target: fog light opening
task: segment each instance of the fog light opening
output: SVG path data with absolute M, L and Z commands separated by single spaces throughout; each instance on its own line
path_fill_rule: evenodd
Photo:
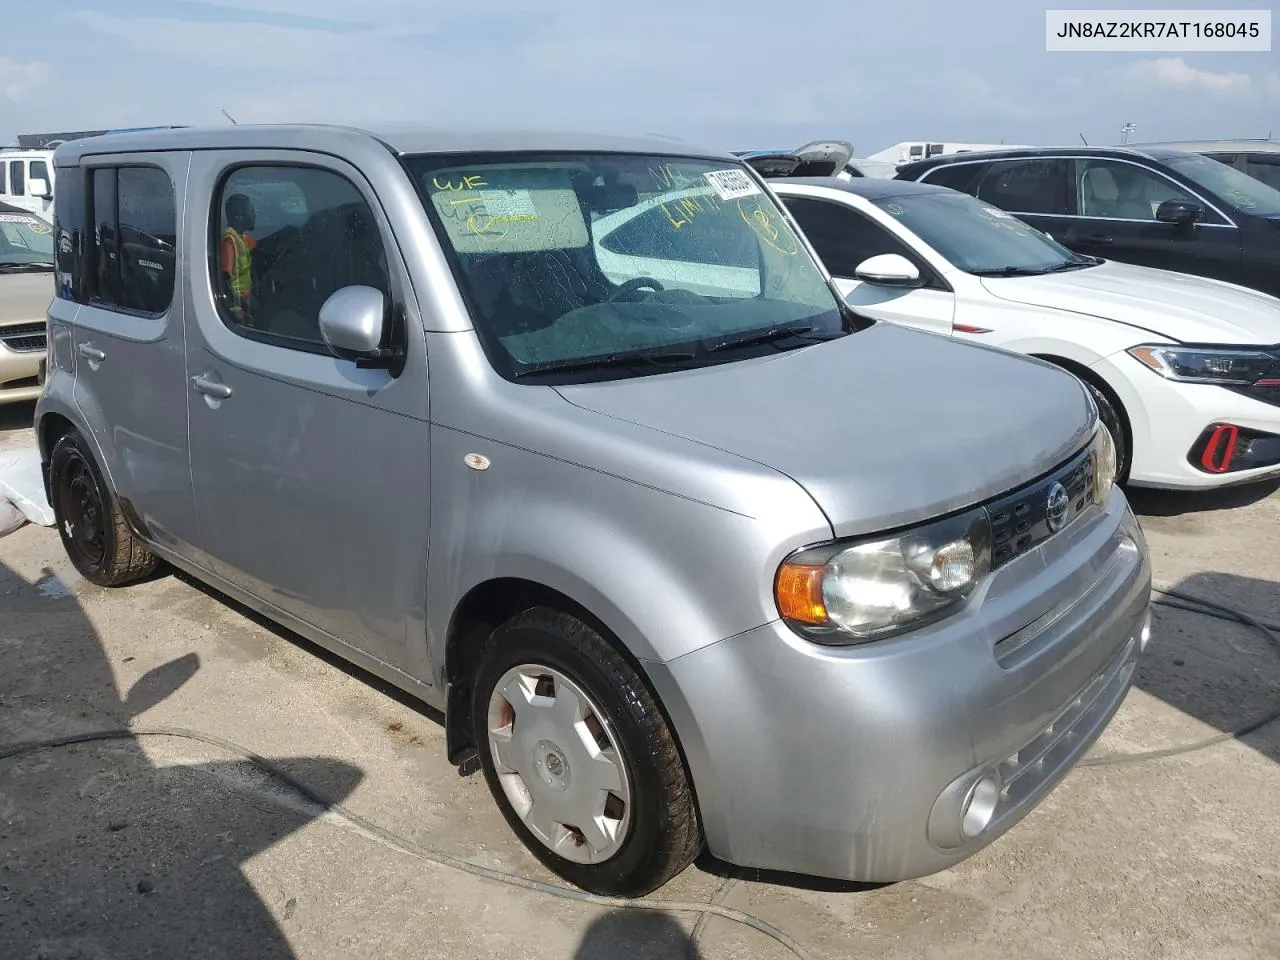
M 974 839 L 988 828 L 994 817 L 999 800 L 1001 786 L 995 773 L 986 773 L 975 782 L 968 792 L 961 810 L 961 832 L 966 841 Z

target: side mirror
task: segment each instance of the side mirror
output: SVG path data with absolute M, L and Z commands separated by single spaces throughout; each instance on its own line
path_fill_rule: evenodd
M 28 181 L 28 194 L 39 199 L 52 199 L 53 195 L 49 182 L 43 178 L 33 178 Z
M 327 346 L 339 358 L 355 360 L 357 367 L 394 367 L 403 357 L 403 349 L 398 343 L 388 347 L 383 346 L 388 327 L 387 318 L 386 299 L 381 291 L 368 286 L 352 285 L 337 290 L 326 299 L 319 312 L 319 325 L 321 334 Z
M 871 284 L 889 286 L 909 286 L 919 283 L 920 273 L 916 266 L 900 254 L 884 254 L 871 257 L 864 261 L 856 268 L 855 275 L 857 279 Z
M 1202 205 L 1193 201 L 1175 200 L 1166 200 L 1159 205 L 1156 214 L 1156 221 L 1184 226 L 1191 225 L 1204 217 L 1204 209 Z

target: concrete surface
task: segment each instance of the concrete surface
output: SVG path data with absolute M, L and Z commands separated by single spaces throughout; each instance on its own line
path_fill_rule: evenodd
M 492 884 L 396 851 L 273 783 L 237 756 L 195 741 L 153 738 L 83 745 L 0 762 L 0 957 L 10 960 L 177 958 L 533 958 L 595 960 L 700 957 L 710 960 L 782 958 L 789 954 L 758 933 L 717 918 L 690 950 L 693 915 L 615 912 Z M 654 900 L 706 900 L 715 895 L 784 929 L 820 958 L 972 958 L 1261 960 L 1280 956 L 1280 723 L 1248 737 L 1175 759 L 1133 766 L 1078 769 L 1029 817 L 997 844 L 947 873 L 889 887 L 863 889 L 795 878 L 752 877 L 721 890 L 727 868 L 705 859 L 655 895 Z M 110 592 L 77 580 L 53 530 L 28 525 L 0 540 L 0 745 L 134 723 L 194 728 L 245 744 L 348 807 L 420 845 L 543 880 L 552 879 L 510 835 L 478 775 L 463 779 L 445 762 L 439 720 L 396 693 L 172 574 Z M 1138 684 L 1094 754 L 1124 753 L 1196 740 L 1263 714 L 1280 700 L 1280 656 L 1247 630 L 1176 611 L 1161 611 Z M 1255 489 L 1211 496 L 1135 495 L 1153 550 L 1158 581 L 1280 620 L 1280 494 Z M 0 444 L 31 443 L 27 407 L 0 411 Z

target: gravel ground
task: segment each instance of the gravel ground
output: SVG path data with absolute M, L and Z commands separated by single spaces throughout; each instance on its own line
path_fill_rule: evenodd
M 133 960 L 137 958 L 517 958 L 605 960 L 688 957 L 748 960 L 789 956 L 778 944 L 745 927 L 715 918 L 692 946 L 694 915 L 606 910 L 498 885 L 424 861 L 357 828 L 266 778 L 243 759 L 211 744 L 150 738 L 85 745 L 0 762 L 0 956 L 6 960 Z M 1080 769 L 1004 839 L 958 867 L 922 880 L 874 889 L 756 875 L 725 885 L 726 867 L 705 859 L 655 895 L 654 900 L 722 900 L 777 925 L 818 958 L 968 958 L 1272 960 L 1280 949 L 1280 733 L 1280 722 L 1247 737 L 1178 758 L 1139 765 Z M 537 879 L 552 879 L 512 838 L 478 776 L 462 777 L 444 760 L 440 719 L 417 704 L 184 578 L 166 574 L 127 589 L 104 591 L 77 580 L 53 530 L 28 525 L 0 540 L 0 744 L 123 724 L 193 728 L 246 745 L 325 794 L 415 844 Z M 1195 741 L 1262 715 L 1280 702 L 1280 655 L 1248 630 L 1182 612 L 1161 610 L 1136 686 L 1094 754 L 1130 752 Z M 1280 495 L 1265 487 L 1209 496 L 1135 494 L 1132 498 L 1151 542 L 1157 582 L 1280 620 Z M 30 405 L 0 410 L 0 446 L 30 443 Z

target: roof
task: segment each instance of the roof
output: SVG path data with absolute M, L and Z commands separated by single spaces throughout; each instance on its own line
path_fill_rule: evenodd
M 769 181 L 771 188 L 785 192 L 785 188 L 792 185 L 818 187 L 851 193 L 872 201 L 876 201 L 921 194 L 956 193 L 951 189 L 934 184 L 879 178 L 865 178 L 843 179 L 835 177 L 815 177 L 811 178 L 778 178 Z
M 656 135 L 637 137 L 527 129 L 434 127 L 421 124 L 382 124 L 363 127 L 332 125 L 239 125 L 125 132 L 69 141 L 58 149 L 58 164 L 74 163 L 87 154 L 248 148 L 271 149 L 308 149 L 340 153 L 346 144 L 378 142 L 395 154 L 532 151 L 594 151 L 706 156 L 732 158 L 727 152 L 701 148 L 676 139 Z
M 1163 148 L 1128 146 L 1082 146 L 1076 147 L 1038 147 L 967 152 L 963 154 L 944 154 L 899 165 L 899 173 L 921 170 L 946 164 L 981 162 L 985 160 L 1063 156 L 1084 156 L 1156 159 L 1173 156 L 1187 152 Z
M 1280 141 L 1270 139 L 1261 138 L 1255 139 L 1185 141 L 1173 141 L 1135 145 L 1142 149 L 1175 150 L 1181 152 L 1207 153 L 1214 152 L 1246 153 L 1250 152 L 1280 153 Z

